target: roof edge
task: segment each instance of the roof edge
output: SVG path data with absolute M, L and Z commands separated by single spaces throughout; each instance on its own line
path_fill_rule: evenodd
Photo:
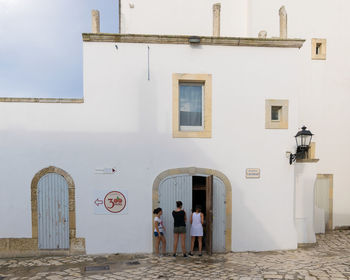
M 84 99 L 82 98 L 76 98 L 78 99 L 70 98 L 31 98 L 11 97 L 0 97 L 0 102 L 8 102 L 27 103 L 84 103 Z
M 100 33 L 83 33 L 82 36 L 84 42 L 98 42 L 131 43 L 161 44 L 181 44 L 190 45 L 189 39 L 194 36 L 186 35 L 163 35 L 141 34 L 122 34 Z M 200 36 L 195 36 L 201 39 L 199 45 L 207 45 L 230 46 L 239 46 L 262 47 L 299 48 L 301 48 L 306 39 L 293 39 L 271 38 L 260 38 L 238 37 L 222 37 Z

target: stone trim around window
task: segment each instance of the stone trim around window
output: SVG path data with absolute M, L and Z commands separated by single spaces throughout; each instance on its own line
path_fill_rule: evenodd
M 172 76 L 173 84 L 172 88 L 173 94 L 173 115 L 172 113 L 173 121 L 173 138 L 211 138 L 212 122 L 212 74 L 184 74 L 174 73 Z M 179 124 L 179 82 L 199 82 L 203 83 L 204 87 L 204 126 L 203 130 L 199 131 L 181 131 Z
M 266 99 L 265 102 L 265 128 L 268 129 L 288 129 L 288 107 L 289 101 L 287 100 L 270 99 Z M 272 116 L 272 112 L 273 108 L 279 108 L 280 111 L 278 115 L 279 115 L 278 119 L 273 120 Z

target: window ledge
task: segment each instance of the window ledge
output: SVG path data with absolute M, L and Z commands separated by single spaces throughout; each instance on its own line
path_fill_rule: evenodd
M 84 42 L 110 42 L 131 43 L 164 44 L 185 44 L 190 45 L 189 41 L 190 35 L 161 35 L 139 34 L 121 34 L 99 33 L 83 33 L 82 36 Z M 306 40 L 302 39 L 293 39 L 271 38 L 226 37 L 197 36 L 201 39 L 199 45 L 208 45 L 231 46 L 240 46 L 263 47 L 297 48 L 301 48 Z
M 299 163 L 315 163 L 319 161 L 319 159 L 297 159 L 296 162 Z
M 176 138 L 210 138 L 212 137 L 210 129 L 209 131 L 200 131 L 196 132 L 192 131 L 173 131 L 173 137 Z

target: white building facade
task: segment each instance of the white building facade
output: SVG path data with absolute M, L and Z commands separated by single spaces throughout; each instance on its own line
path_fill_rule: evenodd
M 344 49 L 349 39 L 342 30 L 348 21 L 345 11 L 350 4 L 342 0 L 336 5 L 328 1 L 273 1 L 266 3 L 238 0 L 206 1 L 120 0 L 120 34 L 100 34 L 97 29 L 83 35 L 84 75 L 84 98 L 76 100 L 58 99 L 22 99 L 0 98 L 2 152 L 0 186 L 1 212 L 8 214 L 0 216 L 0 255 L 27 255 L 48 252 L 83 253 L 132 253 L 153 251 L 153 208 L 161 206 L 168 230 L 167 237 L 170 245 L 172 237 L 171 209 L 175 209 L 175 200 L 182 200 L 188 213 L 199 202 L 207 210 L 213 209 L 212 237 L 213 251 L 258 251 L 296 248 L 299 243 L 312 243 L 318 228 L 331 223 L 331 228 L 350 225 L 349 195 L 346 164 L 350 134 L 348 126 L 347 93 L 349 87 L 348 70 L 350 57 Z M 287 156 L 296 151 L 294 136 L 302 125 L 306 125 L 315 135 L 317 161 L 311 153 L 308 160 L 290 165 Z M 111 192 L 124 194 L 127 207 L 117 211 L 107 210 Z M 283 4 L 288 12 L 288 38 L 280 38 L 278 11 Z M 330 180 L 325 193 L 315 189 L 325 178 Z M 208 183 L 213 187 L 213 202 L 208 202 Z M 267 31 L 267 38 L 257 38 L 261 30 Z M 56 230 L 57 223 L 64 225 Z M 213 183 L 208 179 L 213 174 Z M 318 5 L 317 11 L 311 3 Z

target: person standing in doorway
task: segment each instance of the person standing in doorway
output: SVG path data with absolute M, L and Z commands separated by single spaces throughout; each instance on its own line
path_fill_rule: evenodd
M 182 202 L 180 201 L 176 201 L 176 203 L 177 209 L 172 212 L 172 215 L 174 219 L 174 245 L 173 256 L 176 257 L 176 254 L 179 237 L 180 235 L 181 240 L 181 244 L 183 255 L 183 257 L 187 257 L 185 246 L 186 230 L 186 214 L 184 210 L 182 210 Z
M 154 221 L 154 225 L 155 229 L 154 228 L 155 244 L 155 249 L 157 256 L 159 253 L 159 246 L 161 242 L 162 244 L 162 252 L 164 256 L 166 253 L 166 240 L 164 234 L 165 228 L 161 219 L 162 211 L 162 209 L 160 208 L 155 208 L 153 212 L 155 215 Z
M 204 216 L 202 212 L 201 214 L 201 206 L 197 205 L 195 209 L 195 212 L 193 212 L 190 218 L 191 228 L 190 235 L 191 233 L 191 250 L 189 254 L 191 256 L 193 256 L 193 252 L 195 240 L 196 236 L 198 238 L 198 242 L 199 256 L 202 256 L 202 244 L 203 230 Z

